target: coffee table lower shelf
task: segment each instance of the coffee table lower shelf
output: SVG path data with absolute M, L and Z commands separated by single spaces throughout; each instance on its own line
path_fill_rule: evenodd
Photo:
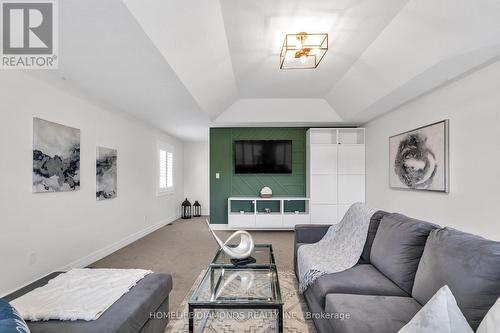
M 216 310 L 214 309 L 231 311 L 238 310 L 272 310 L 276 311 L 277 328 L 276 332 L 283 333 L 283 305 L 263 305 L 241 304 L 236 304 L 232 305 L 226 304 L 198 305 L 194 304 L 189 304 L 189 333 L 194 333 L 194 326 L 195 312 L 197 309 L 206 310 Z M 203 332 L 203 328 L 199 332 Z
M 229 261 L 220 250 L 217 254 L 188 302 L 189 333 L 202 333 L 209 320 L 222 318 L 214 317 L 223 314 L 229 318 L 227 322 L 236 318 L 235 325 L 262 325 L 272 327 L 275 332 L 283 333 L 283 309 L 277 269 L 274 260 L 272 245 L 268 244 L 257 244 L 253 255 L 258 260 L 254 264 L 238 267 L 228 263 Z M 196 313 L 199 311 L 204 311 L 201 316 Z M 222 321 L 214 321 L 215 326 Z M 240 318 L 234 316 L 242 316 L 241 321 Z

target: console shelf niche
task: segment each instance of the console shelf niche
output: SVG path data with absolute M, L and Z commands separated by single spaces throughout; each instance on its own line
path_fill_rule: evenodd
M 228 224 L 230 229 L 294 229 L 296 224 L 310 224 L 309 202 L 309 198 L 297 197 L 275 197 L 271 198 L 249 197 L 230 197 L 228 200 Z

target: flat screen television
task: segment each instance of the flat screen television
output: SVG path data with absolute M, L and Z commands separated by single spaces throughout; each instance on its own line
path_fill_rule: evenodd
M 287 174 L 292 173 L 292 140 L 239 140 L 234 142 L 234 168 L 236 174 Z

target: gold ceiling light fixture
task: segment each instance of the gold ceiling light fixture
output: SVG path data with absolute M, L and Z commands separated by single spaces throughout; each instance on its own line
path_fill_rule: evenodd
M 312 69 L 317 68 L 319 64 L 328 50 L 328 33 L 315 33 L 309 34 L 305 32 L 301 32 L 296 34 L 286 34 L 280 54 L 280 69 Z

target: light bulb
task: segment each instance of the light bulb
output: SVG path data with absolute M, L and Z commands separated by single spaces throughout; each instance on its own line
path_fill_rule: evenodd
M 301 57 L 299 58 L 301 63 L 303 64 L 307 62 L 307 56 L 305 55 L 301 55 L 303 56 L 299 56 Z

